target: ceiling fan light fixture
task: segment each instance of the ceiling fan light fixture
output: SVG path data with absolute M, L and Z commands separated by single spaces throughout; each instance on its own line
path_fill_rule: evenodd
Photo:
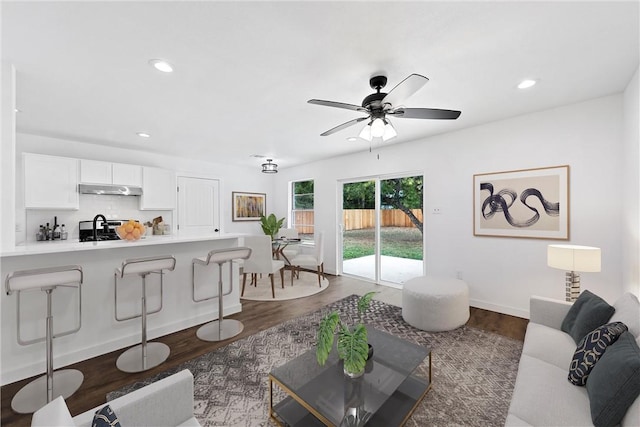
M 279 166 L 271 161 L 274 159 L 267 159 L 267 163 L 264 163 L 260 166 L 262 166 L 262 172 L 265 173 L 276 173 L 278 172 L 277 167 Z
M 390 121 L 386 121 L 386 123 L 384 129 L 384 133 L 382 137 L 383 141 L 387 141 L 396 137 L 397 133 Z
M 385 131 L 385 124 L 382 118 L 377 118 L 375 119 L 374 119 L 370 126 L 371 130 L 371 136 L 374 137 L 381 137 L 384 135 Z
M 367 124 L 362 130 L 359 135 L 359 138 L 366 140 L 370 142 L 372 141 L 371 127 L 370 124 Z

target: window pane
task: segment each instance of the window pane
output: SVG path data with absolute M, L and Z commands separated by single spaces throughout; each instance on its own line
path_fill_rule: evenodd
M 299 195 L 294 195 L 294 210 L 305 209 L 314 209 L 314 194 L 301 194 Z
M 291 227 L 296 228 L 299 234 L 299 237 L 305 240 L 313 240 L 314 234 L 314 180 L 308 180 L 306 181 L 292 182 L 292 211 L 290 215 L 291 221 Z

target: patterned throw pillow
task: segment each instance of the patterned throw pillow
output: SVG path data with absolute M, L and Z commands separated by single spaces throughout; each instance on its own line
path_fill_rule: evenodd
M 577 347 L 570 365 L 568 380 L 573 384 L 579 386 L 584 386 L 591 371 L 597 362 L 604 353 L 609 345 L 613 344 L 619 337 L 624 332 L 628 330 L 627 326 L 621 322 L 613 322 L 599 327 L 587 334 L 580 342 Z
M 107 405 L 95 413 L 92 424 L 92 427 L 122 427 L 115 413 L 109 405 Z

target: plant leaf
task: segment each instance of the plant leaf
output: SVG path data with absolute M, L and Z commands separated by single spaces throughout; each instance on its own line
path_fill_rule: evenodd
M 316 349 L 316 356 L 318 363 L 323 367 L 333 346 L 335 332 L 336 328 L 340 321 L 338 311 L 333 311 L 321 319 L 318 330 Z
M 338 333 L 338 339 L 337 348 L 339 357 L 343 359 L 345 369 L 349 372 L 358 373 L 364 370 L 366 364 L 368 353 L 367 330 L 363 324 L 359 324 L 351 331 L 343 325 Z
M 371 301 L 374 295 L 379 292 L 371 291 L 362 296 L 358 301 L 357 305 L 358 313 L 358 314 L 361 319 L 365 311 L 369 308 L 370 304 Z

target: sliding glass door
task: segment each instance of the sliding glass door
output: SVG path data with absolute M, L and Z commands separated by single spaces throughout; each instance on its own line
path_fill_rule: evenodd
M 376 281 L 376 205 L 375 200 L 376 180 L 343 183 L 343 222 L 342 226 L 343 234 L 343 262 L 342 272 L 348 274 Z
M 342 273 L 359 277 L 383 284 L 399 286 L 407 280 L 424 274 L 423 251 L 423 176 L 380 177 L 359 181 L 342 183 Z

